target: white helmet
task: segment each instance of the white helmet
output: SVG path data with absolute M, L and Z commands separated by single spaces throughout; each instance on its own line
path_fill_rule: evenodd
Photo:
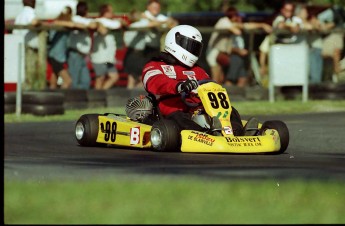
M 194 66 L 194 65 L 200 57 L 203 45 L 202 42 L 202 38 L 201 34 L 197 29 L 192 26 L 188 25 L 178 25 L 170 30 L 167 34 L 165 40 L 165 51 L 173 55 L 177 60 L 186 65 L 190 67 Z

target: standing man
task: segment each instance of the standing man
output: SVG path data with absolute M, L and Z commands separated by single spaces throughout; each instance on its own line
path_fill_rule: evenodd
M 45 88 L 38 82 L 43 79 L 39 79 L 39 69 L 42 65 L 39 65 L 38 56 L 38 36 L 37 32 L 31 30 L 25 29 L 16 29 L 18 30 L 13 30 L 13 34 L 16 34 L 24 36 L 25 48 L 25 73 L 24 90 L 36 90 Z M 14 25 L 31 25 L 36 26 L 40 24 L 40 22 L 37 18 L 35 12 L 35 8 L 36 0 L 23 0 L 22 2 L 24 6 L 23 10 L 19 13 L 15 19 Z M 46 84 L 43 82 L 43 86 Z
M 294 8 L 295 8 L 294 4 L 288 1 L 284 2 L 280 10 L 280 14 L 275 18 L 272 24 L 273 29 L 286 30 L 293 34 L 278 34 L 277 37 L 276 42 L 286 44 L 293 44 L 297 43 L 301 41 L 300 37 L 295 34 L 300 31 L 303 26 L 303 22 L 302 19 L 294 15 Z
M 290 34 L 277 34 L 267 35 L 260 45 L 259 47 L 260 53 L 259 58 L 260 68 L 261 74 L 265 76 L 264 80 L 268 81 L 268 75 L 267 77 L 268 69 L 268 56 L 271 44 L 281 43 L 282 44 L 295 44 L 303 42 L 303 37 L 297 34 L 303 27 L 303 21 L 298 17 L 294 15 L 294 11 L 295 7 L 293 3 L 289 1 L 284 1 L 280 9 L 278 14 L 273 21 L 272 26 L 273 30 L 285 30 Z
M 90 52 L 91 46 L 91 37 L 89 31 L 85 30 L 75 30 L 70 33 L 69 41 L 68 60 L 68 67 L 72 80 L 72 84 L 71 88 L 76 89 L 89 89 L 91 81 L 90 74 L 88 67 L 87 68 L 86 58 Z M 88 7 L 86 2 L 81 1 L 77 4 L 76 15 L 72 17 L 72 21 L 79 24 L 82 24 L 84 29 L 97 29 L 97 24 L 90 18 L 86 18 L 88 11 Z
M 61 78 L 63 82 L 62 81 L 61 89 L 68 89 L 71 85 L 72 82 L 71 77 L 64 65 L 67 60 L 67 42 L 69 35 L 70 31 L 62 31 L 50 30 L 48 38 L 48 61 L 52 68 L 53 72 L 50 79 L 49 84 L 49 88 L 53 90 L 58 87 L 58 78 Z M 67 28 L 72 28 L 76 25 L 71 21 L 72 15 L 72 8 L 66 5 L 58 17 L 54 20 L 53 25 L 59 25 L 63 26 Z
M 178 23 L 177 21 L 170 17 L 168 17 L 160 13 L 161 11 L 161 4 L 159 0 L 148 0 L 146 11 L 142 13 L 142 17 L 148 19 L 151 23 L 151 27 L 163 28 L 167 28 L 169 29 L 177 25 Z M 150 60 L 152 57 L 158 55 L 161 50 L 161 38 L 163 34 L 162 32 L 156 30 L 156 31 L 151 30 L 147 32 L 145 37 L 146 45 L 145 51 L 144 54 L 146 56 L 146 60 Z M 156 26 L 152 26 L 153 23 Z
M 121 19 L 113 19 L 113 10 L 112 6 L 108 4 L 105 4 L 100 7 L 99 15 L 100 17 L 94 20 L 99 23 L 98 30 L 94 34 L 94 41 L 91 54 L 91 59 L 94 71 L 96 75 L 95 84 L 94 88 L 98 90 L 102 89 L 105 90 L 110 88 L 117 82 L 119 78 L 119 74 L 115 66 L 116 42 L 114 34 L 110 33 L 112 29 L 118 29 L 122 27 L 126 23 Z

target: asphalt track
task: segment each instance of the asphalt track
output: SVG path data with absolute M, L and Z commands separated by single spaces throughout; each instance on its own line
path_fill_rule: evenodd
M 35 179 L 40 180 L 59 179 L 79 179 L 100 178 L 110 176 L 119 175 L 127 177 L 132 176 L 192 176 L 223 179 L 296 179 L 345 180 L 345 112 L 271 116 L 256 116 L 261 121 L 279 119 L 286 123 L 290 132 L 290 144 L 285 153 L 280 155 L 246 154 L 213 154 L 159 153 L 148 150 L 128 149 L 109 147 L 80 147 L 74 137 L 75 121 L 39 123 L 5 123 L 4 148 L 4 174 L 6 179 Z

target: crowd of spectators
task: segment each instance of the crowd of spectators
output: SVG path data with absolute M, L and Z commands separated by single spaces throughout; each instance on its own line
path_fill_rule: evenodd
M 82 0 L 78 2 L 74 16 L 71 7 L 65 7 L 53 23 L 67 28 L 67 30 L 49 30 L 47 58 L 53 72 L 49 81 L 49 89 L 61 89 L 101 89 L 105 90 L 113 87 L 120 78 L 115 59 L 117 43 L 113 30 L 124 28 L 123 37 L 123 42 L 127 50 L 124 59 L 124 72 L 128 74 L 127 89 L 142 87 L 140 78 L 144 64 L 161 51 L 161 40 L 164 40 L 164 34 L 160 28 L 171 28 L 177 25 L 178 21 L 161 13 L 161 5 L 159 0 L 148 0 L 145 11 L 134 10 L 129 13 L 128 20 L 114 17 L 113 9 L 110 4 L 100 5 L 98 17 L 94 18 L 88 16 L 88 4 Z M 278 14 L 271 24 L 260 22 L 243 22 L 241 15 L 235 7 L 229 7 L 213 27 L 217 29 L 223 29 L 228 32 L 213 31 L 208 43 L 204 43 L 206 50 L 206 60 L 210 68 L 210 76 L 219 83 L 230 86 L 244 87 L 250 85 L 249 70 L 245 63 L 249 53 L 249 48 L 243 35 L 246 31 L 254 29 L 261 29 L 266 35 L 259 48 L 259 61 L 261 77 L 268 79 L 268 57 L 270 45 L 278 43 L 289 44 L 301 43 L 309 46 L 310 74 L 309 79 L 310 83 L 320 83 L 326 80 L 337 80 L 337 75 L 342 70 L 340 64 L 342 58 L 344 38 L 344 33 L 319 33 L 329 31 L 338 25 L 332 21 L 324 21 L 314 14 L 309 15 L 305 5 L 296 5 L 290 2 L 284 2 Z M 37 63 L 31 59 L 37 59 L 37 32 L 25 29 L 16 29 L 12 33 L 25 35 L 26 75 L 36 75 L 32 70 L 37 70 Z M 23 0 L 24 9 L 15 19 L 15 25 L 39 25 L 40 21 L 36 19 L 34 10 L 35 6 L 35 0 Z M 36 77 L 26 76 L 25 89 L 32 89 Z M 93 86 L 92 84 L 88 60 L 90 60 L 95 76 Z M 148 30 L 130 30 L 126 28 L 152 28 Z M 329 70 L 325 69 L 324 65 L 333 65 Z M 274 33 L 286 29 L 287 33 Z
M 296 5 L 288 1 L 283 3 L 278 15 L 275 18 L 272 24 L 273 30 L 288 31 L 285 33 L 276 35 L 272 34 L 267 36 L 261 44 L 259 48 L 260 52 L 259 60 L 261 68 L 261 73 L 264 78 L 268 79 L 268 66 L 267 61 L 270 45 L 279 43 L 282 44 L 296 44 L 307 45 L 309 49 L 309 83 L 314 84 L 318 84 L 324 81 L 333 80 L 329 78 L 332 77 L 334 82 L 340 71 L 338 66 L 341 59 L 341 52 L 343 51 L 344 33 L 334 33 L 330 31 L 336 27 L 337 23 L 333 19 L 327 20 L 318 19 L 318 15 L 313 14 L 309 15 L 306 5 L 300 4 Z M 332 65 L 336 65 L 330 70 L 331 77 L 325 71 L 324 63 L 328 57 Z M 326 53 L 328 49 L 330 53 Z M 333 41 L 328 41 L 330 39 Z
M 259 58 L 260 72 L 264 85 L 268 84 L 269 73 L 268 68 L 268 56 L 271 44 L 303 44 L 308 46 L 309 50 L 309 83 L 316 84 L 330 80 L 336 81 L 338 75 L 341 70 L 340 61 L 342 57 L 344 37 L 344 33 L 329 33 L 337 24 L 333 21 L 323 21 L 318 18 L 318 15 L 309 15 L 306 5 L 302 4 L 295 5 L 291 2 L 287 1 L 282 3 L 282 6 L 273 21 L 271 25 L 256 23 L 239 23 L 241 18 L 235 8 L 231 7 L 225 12 L 225 17 L 219 19 L 215 26 L 218 29 L 228 29 L 228 33 L 213 32 L 209 44 L 208 42 L 207 61 L 211 68 L 211 74 L 213 79 L 226 85 L 232 85 L 243 86 L 248 85 L 248 79 L 249 69 L 243 65 L 243 63 L 248 54 L 248 50 L 244 47 L 243 40 L 240 35 L 244 30 L 263 28 L 267 35 L 259 47 Z M 329 70 L 325 70 L 324 64 L 325 60 L 327 65 L 334 65 Z

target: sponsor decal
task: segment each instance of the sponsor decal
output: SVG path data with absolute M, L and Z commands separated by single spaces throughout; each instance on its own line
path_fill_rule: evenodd
M 170 78 L 175 78 L 176 80 L 176 73 L 173 66 L 169 65 L 161 65 L 162 68 L 165 75 L 166 75 Z
M 183 71 L 183 74 L 187 76 L 188 78 L 188 79 L 197 81 L 197 79 L 194 71 Z
M 229 135 L 232 134 L 233 134 L 233 132 L 232 128 L 228 127 L 230 126 L 225 126 L 224 129 L 225 134 Z
M 170 48 L 171 47 L 165 46 L 165 48 L 168 52 L 172 52 L 175 53 L 176 51 L 175 50 Z
M 213 144 L 215 141 L 216 140 L 210 137 L 206 134 L 196 134 L 196 136 L 189 135 L 188 138 L 190 140 L 196 141 L 197 142 L 202 143 L 209 146 L 213 146 Z
M 274 142 L 277 143 L 279 142 L 278 137 L 279 136 L 276 131 L 277 130 L 272 130 L 270 134 L 271 135 L 272 135 Z
M 140 127 L 134 127 L 130 129 L 130 145 L 134 145 L 139 144 L 140 140 Z
M 242 146 L 246 147 L 253 146 L 262 146 L 262 145 L 261 141 L 259 137 L 226 137 L 226 141 L 227 141 L 229 146 Z
M 193 71 L 183 71 L 183 74 L 187 76 L 187 77 L 191 79 L 195 79 L 196 80 L 195 76 L 195 72 Z

